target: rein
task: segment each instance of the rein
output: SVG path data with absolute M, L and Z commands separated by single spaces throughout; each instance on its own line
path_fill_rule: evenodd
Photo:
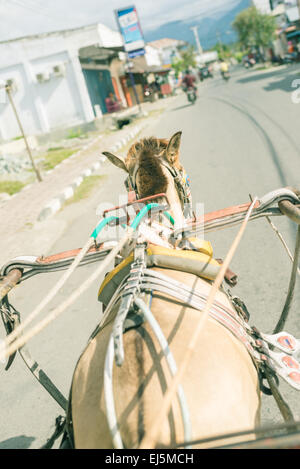
M 109 264 L 127 241 L 138 238 L 134 233 L 147 210 L 149 206 L 146 206 L 144 212 L 136 217 L 133 224 L 127 228 L 127 232 L 120 242 L 110 246 L 107 253 L 95 253 L 98 257 L 87 258 L 87 253 L 91 251 L 90 240 L 81 250 L 77 250 L 72 263 L 69 255 L 53 264 L 54 270 L 62 270 L 69 266 L 68 271 L 50 293 L 45 302 L 40 304 L 30 317 L 26 325 L 30 323 L 33 319 L 50 300 L 58 287 L 64 283 L 78 265 L 84 265 L 85 260 L 90 262 L 106 258 L 95 274 L 91 275 L 75 294 L 71 295 L 61 306 L 57 308 L 26 335 L 20 336 L 24 328 L 16 320 L 14 327 L 9 326 L 7 330 L 8 334 L 7 340 L 4 345 L 0 347 L 0 357 L 2 358 L 10 356 L 26 344 L 28 340 L 38 333 L 75 301 Z M 213 297 L 218 286 L 218 281 L 220 286 L 224 277 L 227 265 L 236 248 L 242 233 L 253 212 L 254 216 L 268 216 L 276 214 L 271 208 L 271 204 L 280 196 L 282 201 L 290 200 L 290 205 L 297 203 L 295 195 L 283 189 L 278 197 L 277 193 L 259 200 L 258 206 L 255 200 L 248 209 L 246 217 L 239 233 L 231 248 L 221 269 L 222 275 L 213 285 L 211 295 L 207 298 L 201 298 L 194 292 L 190 292 L 187 286 L 175 284 L 173 279 L 158 277 L 141 268 L 140 274 L 135 279 L 131 287 L 137 287 L 137 292 L 143 291 L 147 293 L 160 287 L 163 293 L 171 294 L 187 301 L 188 305 L 202 310 L 204 319 L 199 320 L 203 322 L 209 314 L 210 307 L 218 309 Z M 228 316 L 225 322 L 230 323 L 232 331 L 242 325 L 246 332 L 248 342 L 255 352 L 253 357 L 261 362 L 262 366 L 266 371 L 266 377 L 278 374 L 296 389 L 300 389 L 300 365 L 295 359 L 295 355 L 300 349 L 300 341 L 285 332 L 271 335 L 263 334 L 253 328 L 249 328 L 248 324 L 239 317 L 235 324 L 231 324 L 232 318 Z M 7 277 L 14 272 L 13 268 L 16 264 L 20 270 L 21 279 L 12 282 L 6 286 L 0 282 L 0 298 L 3 302 L 4 297 L 14 285 L 22 280 L 24 268 L 30 268 L 24 275 L 24 279 L 36 273 L 51 271 L 51 266 L 44 260 L 19 258 L 15 262 L 7 265 L 7 272 L 4 268 L 1 273 Z M 287 302 L 289 307 L 296 276 L 299 251 L 300 229 L 298 229 L 298 240 L 293 261 L 293 271 L 290 284 L 289 296 Z M 115 216 L 101 221 L 91 236 L 95 242 L 101 228 L 117 221 Z M 134 303 L 144 314 L 148 321 L 152 312 L 147 310 L 147 305 L 141 303 L 139 298 L 133 295 Z M 120 285 L 105 312 L 104 317 L 118 296 L 122 294 L 128 285 L 126 281 Z M 184 371 L 175 372 L 172 366 L 173 384 L 168 393 L 176 392 L 178 388 L 178 378 Z M 65 408 L 66 402 L 64 397 L 60 396 L 61 407 Z M 221 225 L 229 224 L 227 212 Z M 297 220 L 300 225 L 299 207 L 296 213 Z M 8 308 L 4 312 L 8 317 L 11 313 Z M 192 340 L 195 344 L 197 329 Z M 169 404 L 164 403 L 164 413 Z M 280 353 L 273 351 L 274 347 L 280 350 Z M 45 380 L 45 386 L 48 391 L 48 384 Z M 244 210 L 240 210 L 239 218 Z M 159 333 L 157 327 L 155 333 Z M 53 391 L 57 392 L 55 386 Z M 291 420 L 289 414 L 287 419 Z M 182 414 L 187 413 L 186 409 Z M 172 177 L 176 177 L 174 172 Z M 184 179 L 184 174 L 180 176 Z M 236 219 L 235 223 L 240 220 Z

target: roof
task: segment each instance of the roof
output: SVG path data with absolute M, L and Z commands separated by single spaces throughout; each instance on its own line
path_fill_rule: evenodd
M 20 41 L 34 39 L 43 38 L 51 36 L 55 36 L 65 34 L 70 34 L 77 31 L 91 30 L 96 28 L 100 26 L 110 29 L 106 25 L 99 23 L 94 23 L 92 24 L 87 25 L 66 29 L 64 29 L 46 32 L 29 35 L 0 41 L 0 44 L 2 44 Z M 110 31 L 117 32 L 113 30 L 112 30 Z
M 140 56 L 142 57 L 137 57 L 133 59 L 132 60 L 133 66 L 134 67 L 129 70 L 133 73 L 139 73 L 137 74 L 144 73 L 157 73 L 168 72 L 172 69 L 170 67 L 158 66 L 149 66 L 146 62 L 144 56 Z
M 165 38 L 157 40 L 150 42 L 148 42 L 148 45 L 158 49 L 162 49 L 170 47 L 175 46 L 181 45 L 185 43 L 184 41 L 175 39 L 168 38 Z

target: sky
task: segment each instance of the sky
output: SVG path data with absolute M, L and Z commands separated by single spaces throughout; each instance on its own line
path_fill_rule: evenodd
M 111 0 L 0 0 L 0 41 L 6 40 L 38 33 L 67 29 L 95 23 L 102 23 L 111 28 L 117 30 L 114 13 L 114 9 L 135 5 L 137 9 L 143 31 L 149 31 L 167 22 L 192 18 L 198 19 L 208 16 L 216 16 L 238 4 L 240 0 Z

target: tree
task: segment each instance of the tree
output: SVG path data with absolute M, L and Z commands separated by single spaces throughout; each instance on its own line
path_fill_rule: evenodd
M 229 45 L 219 42 L 215 44 L 215 45 L 212 49 L 212 50 L 217 51 L 219 59 L 229 59 L 232 55 L 231 49 Z
M 196 54 L 195 51 L 194 46 L 190 45 L 188 47 L 179 51 L 179 57 L 176 57 L 173 61 L 171 65 L 175 72 L 175 76 L 178 77 L 179 73 L 191 67 L 196 67 L 196 57 L 195 59 Z
M 275 18 L 267 14 L 263 14 L 255 7 L 250 7 L 237 15 L 233 23 L 233 27 L 237 33 L 241 44 L 246 49 L 254 47 L 258 49 L 261 47 L 268 47 L 275 37 L 275 33 L 277 26 Z

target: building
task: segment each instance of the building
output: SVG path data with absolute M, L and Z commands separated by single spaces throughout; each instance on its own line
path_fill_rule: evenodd
M 271 0 L 252 0 L 253 5 L 261 12 L 265 14 L 270 14 L 272 9 L 272 5 Z
M 300 42 L 300 8 L 298 7 L 297 0 L 285 0 L 277 3 L 271 11 L 271 15 L 275 17 L 278 26 L 277 33 L 277 38 L 273 45 L 274 52 L 276 56 L 283 57 L 288 53 L 293 52 L 297 54 L 298 48 L 297 44 Z
M 296 46 L 300 41 L 300 0 L 285 0 L 285 8 L 287 17 L 289 24 L 289 29 L 286 33 L 287 40 L 292 42 Z
M 274 56 L 283 58 L 287 53 L 292 52 L 296 54 L 299 47 L 300 37 L 300 0 L 252 0 L 253 5 L 260 11 L 263 13 L 272 15 L 276 19 L 277 25 L 277 38 L 274 42 L 270 51 L 271 58 L 274 58 Z
M 166 38 L 158 40 L 147 43 L 149 44 L 147 45 L 156 50 L 160 59 L 160 63 L 167 68 L 171 66 L 171 64 L 175 58 L 180 58 L 179 53 L 179 48 L 187 44 L 183 41 L 174 39 Z
M 105 101 L 109 92 L 113 92 L 125 105 L 126 101 L 119 78 L 119 69 L 122 65 L 123 59 L 120 55 L 123 50 L 122 38 L 120 34 L 101 24 L 96 24 L 89 26 L 62 31 L 42 34 L 0 42 L 0 53 L 1 57 L 0 72 L 0 83 L 9 82 L 12 86 L 13 98 L 26 134 L 35 135 L 49 133 L 55 130 L 91 122 L 100 117 L 107 112 Z M 12 109 L 2 92 L 0 102 L 0 140 L 5 141 L 18 137 L 20 132 Z

